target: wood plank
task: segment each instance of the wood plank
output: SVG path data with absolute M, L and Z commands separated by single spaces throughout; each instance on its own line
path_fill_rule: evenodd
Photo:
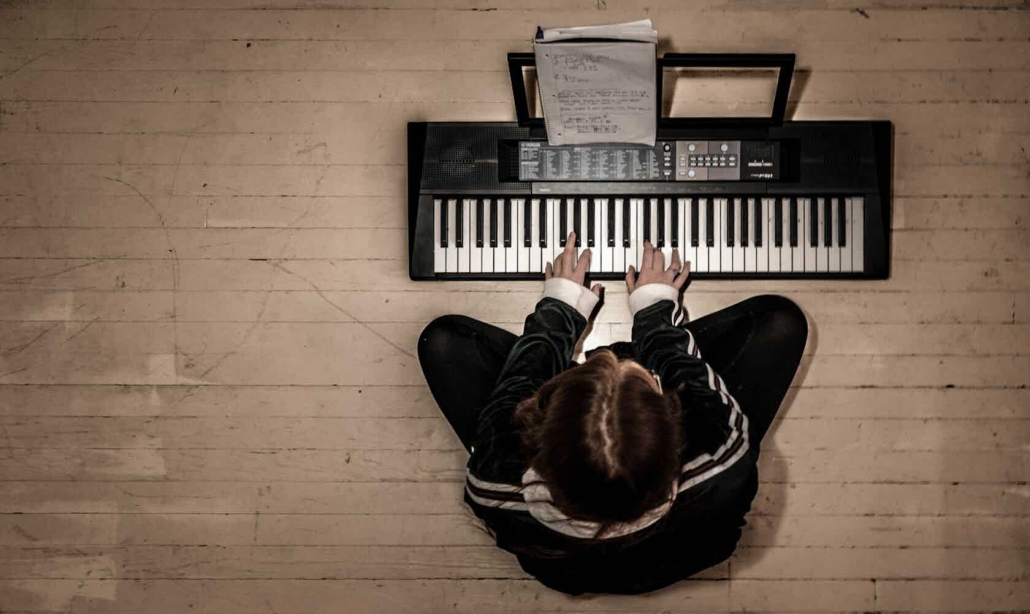
M 439 411 L 427 388 L 422 384 L 411 386 L 195 386 L 130 386 L 63 385 L 58 387 L 26 385 L 0 387 L 0 416 L 131 416 L 264 417 L 413 417 L 434 418 L 439 416 Z M 906 418 L 970 418 L 997 419 L 1030 417 L 1027 389 L 939 388 L 860 388 L 856 389 L 799 387 L 792 390 L 781 412 L 784 419 L 819 417 L 826 418 L 898 418 L 896 406 L 904 407 Z
M 145 11 L 105 10 L 66 11 L 6 10 L 0 15 L 7 24 L 0 32 L 0 38 L 187 40 L 356 40 L 395 39 L 448 40 L 447 31 L 456 39 L 481 37 L 488 40 L 520 40 L 537 25 L 535 12 L 508 8 L 494 11 L 412 10 L 390 12 L 328 8 L 320 11 L 271 9 L 256 11 L 222 10 L 191 11 L 173 10 L 154 10 L 150 19 Z M 999 39 L 1020 38 L 1027 18 L 1007 11 L 982 11 L 969 17 L 959 12 L 937 12 L 929 20 L 923 11 L 898 10 L 874 12 L 876 19 L 866 19 L 857 13 L 834 10 L 798 10 L 796 22 L 782 11 L 760 10 L 738 11 L 686 9 L 672 5 L 657 12 L 662 28 L 707 44 L 719 42 L 717 32 L 729 37 L 781 37 L 786 30 L 803 40 L 887 40 L 891 39 L 946 40 L 975 38 L 989 31 Z M 588 15 L 559 8 L 548 17 L 556 23 L 580 23 L 584 25 L 630 21 L 639 13 L 616 8 Z M 425 29 L 425 23 L 433 23 L 433 29 Z
M 253 418 L 245 417 L 223 418 L 167 417 L 26 417 L 0 417 L 10 448 L 187 449 L 234 449 L 255 450 L 295 448 L 349 450 L 434 450 L 453 451 L 460 448 L 444 418 Z M 1030 435 L 1030 419 L 977 419 L 973 420 L 899 419 L 856 419 L 834 418 L 777 419 L 773 433 L 779 447 L 784 450 L 951 451 L 1019 450 Z
M 725 611 L 729 608 L 727 584 L 719 581 L 686 581 L 643 600 L 634 596 L 611 596 L 603 600 L 577 601 L 530 580 L 441 580 L 430 582 L 419 580 L 360 580 L 320 581 L 286 580 L 268 583 L 239 580 L 157 580 L 137 581 L 93 580 L 13 580 L 0 582 L 0 598 L 17 611 L 49 611 L 68 608 L 74 600 L 77 613 L 94 614 L 117 611 L 146 611 L 155 614 L 189 611 L 205 614 L 224 612 L 226 607 L 247 611 L 266 608 L 285 614 L 301 614 L 314 611 L 328 603 L 343 603 L 360 610 L 383 609 L 400 614 L 435 611 L 442 605 L 454 613 L 495 613 L 527 610 L 550 612 L 609 612 L 630 613 L 663 611 L 678 612 Z M 760 586 L 743 586 L 741 592 L 757 591 Z
M 486 70 L 433 72 L 402 69 L 391 71 L 229 71 L 173 70 L 43 70 L 34 65 L 31 69 L 32 80 L 16 74 L 0 85 L 7 101 L 34 100 L 34 104 L 5 103 L 12 118 L 5 118 L 4 130 L 85 131 L 83 122 L 105 121 L 128 127 L 143 125 L 189 128 L 199 132 L 221 131 L 210 123 L 212 112 L 227 106 L 253 108 L 239 103 L 247 101 L 276 102 L 323 101 L 327 104 L 306 104 L 309 112 L 328 107 L 333 103 L 364 102 L 418 103 L 422 109 L 447 109 L 460 102 L 477 113 L 493 107 L 500 112 L 511 107 L 509 74 L 495 65 Z M 1029 75 L 1026 71 L 876 70 L 874 75 L 854 67 L 838 71 L 801 68 L 795 70 L 796 87 L 789 99 L 790 108 L 824 108 L 831 102 L 833 108 L 854 109 L 891 103 L 930 105 L 945 113 L 958 108 L 957 103 L 986 103 L 990 106 L 1025 102 Z M 710 99 L 725 98 L 726 92 L 706 80 L 699 81 L 697 95 Z M 739 102 L 765 102 L 769 93 L 745 89 L 733 93 Z M 288 127 L 303 119 L 312 132 L 320 132 L 313 113 L 303 118 L 278 117 Z M 61 117 L 58 109 L 73 105 L 87 110 L 82 118 Z M 198 119 L 197 113 L 206 113 L 208 122 L 182 123 L 188 118 Z M 155 107 L 127 102 L 175 102 Z M 264 126 L 262 131 L 283 130 L 282 126 Z M 56 123 L 40 122 L 42 112 Z M 89 104 L 93 101 L 109 101 L 113 104 Z M 63 105 L 55 101 L 71 101 Z
M 1021 578 L 1021 581 L 958 581 L 946 582 L 930 580 L 905 582 L 891 581 L 877 582 L 877 605 L 885 609 L 897 608 L 901 604 L 916 611 L 929 611 L 954 612 L 974 608 L 990 609 L 995 611 L 1014 610 L 1025 607 L 1030 601 L 1030 584 Z
M 939 579 L 956 580 L 991 579 L 1018 580 L 1022 577 L 1026 554 L 1024 550 L 1017 548 L 923 548 L 901 549 L 882 548 L 762 547 L 745 547 L 737 550 L 731 561 L 733 577 L 739 579 L 773 580 L 786 579 L 861 579 L 920 580 Z
M 285 482 L 458 481 L 464 479 L 467 454 L 462 450 L 316 450 L 76 449 L 21 449 L 8 449 L 8 462 L 0 471 L 0 480 L 171 481 Z M 774 437 L 766 440 L 759 466 L 760 480 L 764 483 L 789 484 L 886 483 L 949 484 L 954 486 L 979 483 L 1008 484 L 999 499 L 1010 500 L 1019 489 L 1010 485 L 1024 481 L 1030 470 L 1030 461 L 1019 451 L 959 452 L 869 452 L 862 450 L 832 451 L 783 449 Z

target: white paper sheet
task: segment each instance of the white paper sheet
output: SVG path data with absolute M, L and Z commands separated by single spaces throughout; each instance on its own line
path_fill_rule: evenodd
M 627 24 L 548 30 L 534 44 L 538 79 L 549 144 L 554 145 L 612 142 L 654 145 L 656 132 L 656 46 L 657 34 L 646 20 Z M 620 40 L 577 40 L 616 37 Z

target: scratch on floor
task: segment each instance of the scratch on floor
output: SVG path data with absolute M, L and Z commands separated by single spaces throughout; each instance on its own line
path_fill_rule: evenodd
M 5 283 L 18 283 L 57 276 L 74 271 L 106 262 L 107 258 L 102 258 L 87 263 L 70 267 L 53 272 L 39 275 L 32 275 L 14 278 L 0 279 L 0 284 Z
M 98 316 L 92 320 L 65 340 L 65 343 L 70 342 L 70 341 L 84 332 L 92 326 L 99 321 L 100 317 Z
M 44 330 L 29 341 L 21 345 L 13 347 L 5 351 L 0 352 L 0 356 L 7 357 L 18 353 L 30 347 L 62 323 L 57 321 L 55 324 Z
M 268 262 L 271 266 L 299 279 L 308 284 L 324 301 L 335 309 L 340 313 L 350 318 L 351 322 L 361 326 L 401 353 L 412 358 L 416 358 L 413 354 L 398 345 L 374 329 L 365 322 L 360 320 L 331 300 L 317 285 L 307 278 L 300 274 L 288 269 L 280 263 L 276 262 Z

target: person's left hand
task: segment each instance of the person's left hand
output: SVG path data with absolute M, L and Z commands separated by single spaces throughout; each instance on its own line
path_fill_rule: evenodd
M 545 270 L 545 280 L 554 277 L 569 279 L 580 285 L 585 285 L 585 277 L 590 265 L 592 254 L 589 248 L 582 251 L 577 261 L 574 255 L 576 234 L 572 231 L 567 238 L 565 249 L 555 258 L 553 263 L 547 263 Z M 595 295 L 600 296 L 602 291 L 602 284 L 596 284 L 590 289 Z

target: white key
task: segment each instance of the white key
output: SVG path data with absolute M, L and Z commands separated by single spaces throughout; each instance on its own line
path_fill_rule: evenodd
M 758 271 L 758 249 L 755 245 L 755 209 L 758 205 L 758 198 L 749 198 L 747 215 L 748 221 L 748 246 L 744 248 L 744 270 L 748 273 L 754 273 Z M 742 216 L 740 224 L 744 225 L 744 219 Z
M 642 199 L 630 199 L 630 234 L 629 238 L 630 242 L 630 246 L 627 251 L 627 266 L 633 266 L 638 273 L 641 261 L 642 263 L 643 245 L 643 209 L 644 203 Z
M 658 199 L 652 199 L 645 199 L 645 207 L 647 207 L 649 225 L 647 229 L 649 239 L 652 246 L 657 248 L 658 242 L 658 235 L 657 231 L 658 227 Z
M 504 253 L 503 242 L 503 212 L 500 207 L 501 199 L 484 199 L 484 239 L 482 269 L 484 273 L 491 273 L 495 271 L 495 263 L 500 255 L 501 261 L 499 271 L 503 271 L 503 257 Z M 491 225 L 500 222 L 496 231 L 496 248 L 491 243 Z M 494 206 L 498 207 L 498 220 L 494 221 Z
M 711 272 L 709 257 L 711 249 L 707 247 L 707 208 L 708 198 L 700 198 L 696 200 L 699 212 L 698 223 L 699 245 L 697 251 L 697 272 Z
M 588 247 L 589 227 L 589 211 L 590 203 L 589 199 L 583 198 L 577 199 L 580 209 L 580 218 L 578 227 L 575 230 L 577 234 L 577 239 L 580 247 L 577 250 L 577 256 L 583 252 Z
M 614 199 L 615 203 L 615 218 L 614 231 L 615 243 L 612 251 L 613 257 L 611 268 L 612 272 L 623 273 L 627 272 L 626 254 L 626 250 L 624 246 L 623 225 L 624 208 L 628 206 L 628 202 L 623 199 Z
M 540 245 L 540 209 L 541 199 L 532 199 L 527 203 L 528 207 L 526 214 L 531 215 L 531 223 L 530 227 L 531 235 L 531 246 L 529 249 L 529 271 L 536 273 L 543 271 L 542 257 L 543 251 Z
M 463 244 L 458 250 L 458 273 L 470 273 L 470 246 L 474 242 L 474 238 L 470 232 L 471 219 L 470 203 L 469 199 L 462 199 L 460 205 L 462 208 L 462 228 L 458 231 L 462 233 Z
M 852 259 L 852 240 L 851 233 L 853 225 L 853 198 L 845 198 L 845 244 L 840 247 L 840 263 L 842 272 L 850 272 L 853 270 Z
M 529 250 L 524 247 L 524 227 L 527 201 L 523 199 L 503 199 L 504 207 L 510 207 L 511 233 L 511 245 L 504 248 L 504 272 L 529 272 Z M 503 246 L 504 234 L 503 222 L 505 217 L 504 208 L 498 208 L 501 224 L 499 228 L 500 240 Z M 501 272 L 495 266 L 495 270 Z
M 579 234 L 574 222 L 574 211 L 577 198 L 565 198 L 566 210 L 565 236 L 561 238 L 567 241 L 569 233 L 575 231 Z M 574 257 L 578 256 L 578 250 L 574 249 Z
M 478 273 L 482 272 L 482 263 L 484 255 L 484 251 L 483 246 L 488 244 L 484 241 L 477 241 L 477 239 L 481 239 L 478 233 L 480 204 L 474 199 L 468 199 L 470 218 L 469 226 L 470 230 L 467 244 L 469 248 L 469 273 Z M 484 225 L 484 232 L 486 228 Z
M 662 200 L 663 234 L 661 238 L 663 242 L 662 254 L 667 267 L 672 260 L 672 239 L 673 235 L 672 228 L 672 209 L 675 205 L 674 201 L 670 198 L 666 198 Z
M 458 250 L 456 244 L 456 239 L 459 231 L 456 226 L 457 214 L 457 209 L 460 205 L 459 201 L 455 199 L 448 199 L 448 209 L 447 214 L 448 226 L 447 230 L 448 238 L 448 242 L 446 250 L 446 273 L 458 273 Z
M 442 205 L 443 201 L 440 199 L 433 199 L 434 213 L 434 231 L 433 235 L 434 253 L 434 272 L 446 272 L 446 251 L 441 242 L 442 218 Z
M 804 226 L 800 218 L 802 214 L 802 209 L 799 201 L 796 206 L 796 214 L 791 222 L 796 224 L 798 236 L 797 246 L 791 247 L 790 249 L 792 256 L 792 271 L 802 272 L 805 270 L 804 265 L 803 230 Z M 789 232 L 786 238 L 789 246 Z M 788 211 L 789 213 L 789 198 L 787 201 Z
M 781 250 L 781 272 L 793 272 L 793 252 L 790 246 L 790 223 L 791 219 L 790 212 L 790 198 L 781 198 L 782 208 L 782 230 L 783 246 Z
M 679 228 L 679 251 L 684 263 L 689 262 L 692 267 L 696 258 L 696 249 L 691 247 L 690 238 L 690 213 L 689 200 L 686 198 L 677 198 L 675 204 L 678 210 Z
M 752 212 L 752 223 L 755 227 L 756 238 L 757 238 L 758 226 L 761 225 L 762 245 L 755 248 L 756 256 L 756 272 L 765 272 L 769 271 L 769 236 L 767 228 L 769 219 L 767 211 L 772 205 L 773 200 L 768 198 L 755 199 L 755 206 L 761 209 L 758 219 L 754 218 L 756 212 Z
M 831 204 L 832 211 L 830 220 L 832 237 L 831 244 L 828 248 L 828 271 L 833 272 L 841 272 L 841 249 L 839 244 L 840 204 L 840 198 L 833 198 Z
M 864 197 L 854 197 L 852 201 L 853 212 L 852 213 L 852 231 L 851 235 L 852 251 L 852 270 L 858 272 L 864 271 Z
M 545 229 L 547 235 L 544 239 L 547 245 L 544 250 L 543 264 L 545 268 L 548 263 L 553 263 L 556 256 L 561 250 L 559 238 L 560 228 L 558 223 L 560 211 L 560 199 L 548 199 L 546 208 Z
M 817 272 L 817 247 L 813 247 L 811 242 L 812 230 L 812 221 L 811 216 L 813 207 L 817 206 L 817 202 L 810 198 L 804 198 L 803 223 L 804 232 L 799 243 L 803 245 L 804 257 L 804 272 Z
M 732 232 L 734 233 L 734 245 L 731 250 L 732 254 L 732 272 L 744 272 L 745 268 L 744 263 L 744 249 L 741 245 L 743 236 L 742 231 L 743 226 L 742 222 L 742 218 L 744 214 L 742 204 L 743 198 L 735 198 L 728 201 L 728 206 L 734 208 L 734 215 Z
M 825 273 L 828 269 L 828 249 L 825 245 L 824 233 L 825 229 L 825 198 L 817 198 L 815 205 L 817 208 L 817 228 L 816 271 Z
M 603 271 L 603 253 L 606 242 L 606 228 L 604 224 L 607 206 L 607 199 L 590 199 L 589 202 L 594 214 L 594 222 L 593 226 L 594 236 L 594 245 L 590 248 L 592 253 L 590 271 L 595 273 Z
M 713 251 L 715 253 L 710 255 L 710 267 L 713 272 L 728 272 L 732 270 L 732 253 L 726 242 L 726 208 L 728 200 L 724 198 L 715 199 L 715 206 L 714 210 L 715 218 L 714 230 L 715 244 Z

